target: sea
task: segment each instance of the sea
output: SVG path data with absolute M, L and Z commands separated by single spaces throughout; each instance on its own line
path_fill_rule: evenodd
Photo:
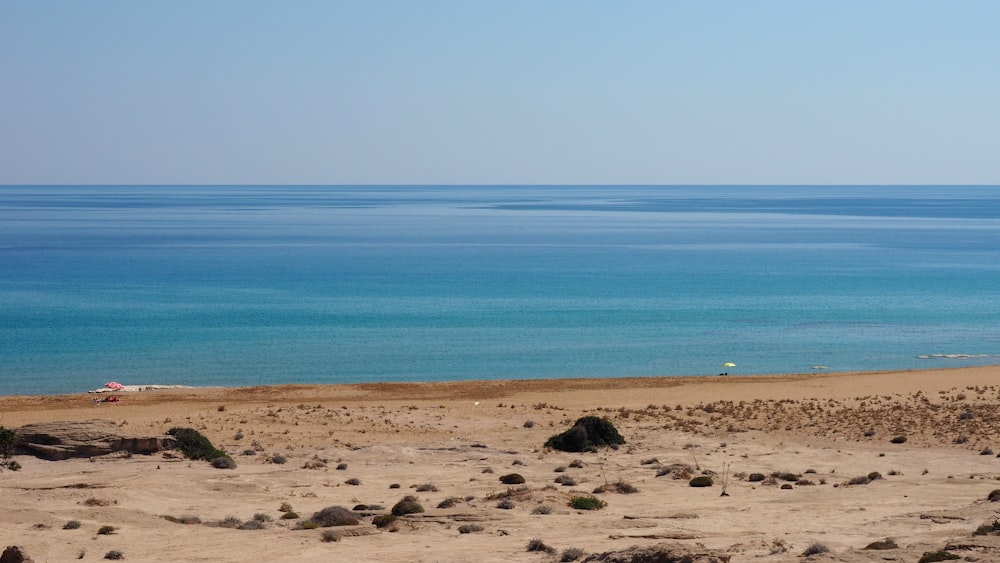
M 1000 363 L 1000 186 L 15 186 L 0 186 L 0 395 L 80 393 L 107 383 L 237 387 L 274 384 L 762 374 L 936 368 Z

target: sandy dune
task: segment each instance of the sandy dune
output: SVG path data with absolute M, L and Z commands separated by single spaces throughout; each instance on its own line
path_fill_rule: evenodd
M 902 372 L 741 377 L 614 379 L 263 387 L 232 389 L 165 389 L 121 393 L 122 403 L 96 406 L 88 394 L 45 397 L 0 397 L 0 424 L 7 428 L 43 421 L 111 419 L 126 433 L 161 434 L 173 426 L 194 427 L 235 458 L 236 469 L 220 469 L 167 452 L 150 456 L 114 456 L 53 462 L 17 455 L 22 471 L 0 473 L 0 546 L 19 544 L 37 561 L 102 560 L 108 551 L 119 550 L 129 561 L 555 561 L 570 547 L 589 554 L 668 542 L 722 551 L 734 561 L 799 561 L 808 547 L 821 543 L 829 550 L 808 561 L 917 561 L 924 552 L 946 549 L 977 561 L 1000 561 L 1000 537 L 971 535 L 980 525 L 993 523 L 1000 511 L 986 496 L 1000 486 L 1000 442 L 1000 367 Z M 624 446 L 595 453 L 567 453 L 543 449 L 544 441 L 586 414 L 607 417 L 627 440 Z M 298 530 L 300 523 L 323 507 L 369 505 L 358 526 Z M 638 493 L 598 493 L 608 506 L 595 512 L 570 508 L 569 499 L 619 481 L 636 487 Z M 400 518 L 390 529 L 375 528 L 371 515 L 385 513 L 405 495 L 415 495 L 426 512 Z M 260 530 L 241 530 L 212 525 L 231 516 L 247 521 L 259 513 L 272 520 Z M 706 473 L 715 476 L 712 487 L 690 488 L 689 477 Z M 874 551 L 864 546 L 891 537 L 899 548 Z M 556 549 L 554 554 L 526 550 L 532 538 Z M 501 475 L 522 474 L 524 486 L 501 484 Z M 302 518 L 282 519 L 281 504 L 288 503 Z M 200 524 L 173 523 L 165 518 L 198 517 Z M 876 471 L 882 476 L 867 484 L 849 484 Z M 323 542 L 323 531 L 335 530 L 338 541 Z M 62 529 L 71 519 L 80 521 L 79 529 Z M 750 482 L 753 472 L 769 477 L 763 482 Z M 101 526 L 114 526 L 114 534 L 97 534 Z M 797 475 L 795 483 L 772 473 Z M 461 534 L 462 526 L 482 529 Z M 452 507 L 437 507 L 451 497 Z

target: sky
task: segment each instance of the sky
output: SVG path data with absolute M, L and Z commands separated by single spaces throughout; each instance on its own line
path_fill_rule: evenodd
M 0 184 L 1000 184 L 1000 1 L 847 0 L 619 1 L 561 0 L 337 0 L 281 2 L 256 0 L 170 1 L 0 0 Z

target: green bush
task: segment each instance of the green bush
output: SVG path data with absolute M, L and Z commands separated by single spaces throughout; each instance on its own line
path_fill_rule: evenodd
M 16 443 L 16 433 L 12 430 L 0 426 L 0 470 L 7 468 L 16 472 L 21 466 L 16 461 L 10 460 L 14 454 Z
M 585 496 L 580 496 L 572 497 L 570 501 L 570 506 L 576 509 L 585 510 L 598 510 L 603 508 L 606 506 L 606 502 L 598 498 L 589 495 Z
M 713 485 L 713 481 L 710 476 L 703 475 L 692 478 L 689 483 L 689 486 L 694 487 L 709 487 Z
M 191 428 L 187 428 L 175 427 L 168 430 L 167 434 L 173 436 L 177 441 L 177 446 L 186 457 L 193 460 L 203 460 L 210 461 L 217 458 L 226 456 L 225 452 L 218 449 L 207 438 L 197 431 Z
M 549 438 L 544 445 L 557 450 L 569 452 L 576 452 L 593 451 L 600 447 L 622 444 L 626 441 L 608 419 L 594 416 L 586 416 L 578 419 L 570 429 L 560 434 L 555 435 Z

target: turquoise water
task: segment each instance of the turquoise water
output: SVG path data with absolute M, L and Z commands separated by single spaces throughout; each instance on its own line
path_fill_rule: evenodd
M 127 383 L 237 386 L 297 382 L 427 381 L 472 379 L 808 372 L 820 365 L 832 370 L 904 369 L 1000 363 L 1000 187 L 681 187 L 506 187 L 98 186 L 38 187 L 0 186 L 0 394 L 56 394 L 92 389 L 111 379 Z

